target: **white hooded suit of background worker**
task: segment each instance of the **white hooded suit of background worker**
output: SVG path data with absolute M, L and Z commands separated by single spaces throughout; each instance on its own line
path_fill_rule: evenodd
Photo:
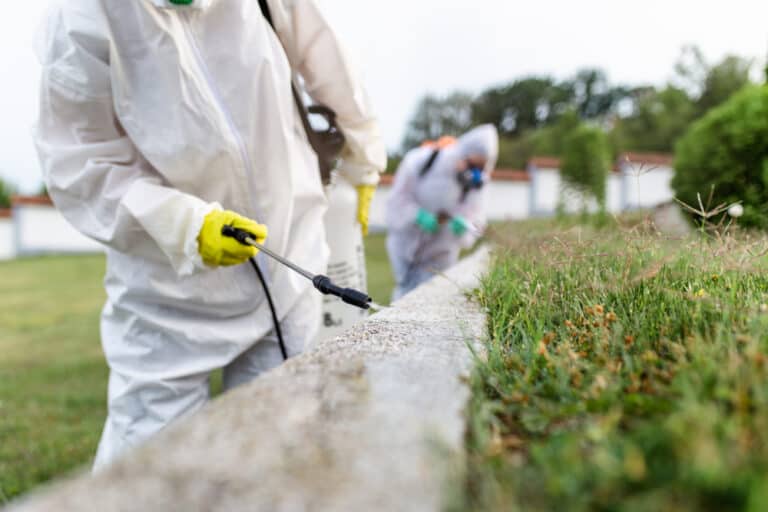
M 446 270 L 457 262 L 461 248 L 472 247 L 486 223 L 484 204 L 486 187 L 470 191 L 465 195 L 457 177 L 457 170 L 468 157 L 479 157 L 486 161 L 482 179 L 487 183 L 496 164 L 498 153 L 498 133 L 493 125 L 483 125 L 472 130 L 461 137 L 453 144 L 440 150 L 427 172 L 421 174 L 437 149 L 431 146 L 416 148 L 407 153 L 397 171 L 386 208 L 386 221 L 388 228 L 387 249 L 397 285 L 392 297 L 396 300 L 439 272 Z M 434 214 L 443 213 L 451 217 L 460 217 L 472 224 L 477 230 L 470 229 L 460 236 L 456 236 L 447 224 L 441 225 L 435 234 L 426 233 L 415 223 L 420 208 Z
M 66 218 L 79 230 L 107 246 L 106 303 L 102 317 L 102 343 L 110 369 L 109 412 L 95 464 L 100 467 L 182 415 L 196 410 L 208 399 L 208 374 L 224 366 L 225 387 L 232 387 L 282 362 L 262 289 L 250 266 L 207 268 L 201 261 L 196 240 L 206 214 L 219 205 L 265 224 L 269 229 L 267 247 L 313 272 L 324 272 L 327 256 L 323 218 L 326 205 L 315 156 L 309 145 L 291 94 L 292 69 L 301 74 L 312 97 L 334 110 L 347 141 L 340 172 L 353 184 L 376 184 L 387 157 L 364 91 L 352 73 L 338 41 L 313 0 L 269 0 L 277 36 L 264 18 L 256 0 L 204 0 L 182 7 L 165 0 L 65 0 L 52 9 L 39 51 L 43 66 L 42 96 L 36 140 L 50 196 Z M 259 255 L 259 263 L 267 275 L 291 355 L 299 352 L 318 329 L 320 300 L 309 282 Z

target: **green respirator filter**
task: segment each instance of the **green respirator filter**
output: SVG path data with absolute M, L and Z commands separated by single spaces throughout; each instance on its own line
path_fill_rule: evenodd
M 171 4 L 180 5 L 189 5 L 194 3 L 194 0 L 169 0 Z

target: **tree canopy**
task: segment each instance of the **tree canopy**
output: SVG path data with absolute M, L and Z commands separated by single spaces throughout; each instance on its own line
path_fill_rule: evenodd
M 754 62 L 731 54 L 716 63 L 709 63 L 697 47 L 686 47 L 682 51 L 670 83 L 661 86 L 612 83 L 605 71 L 598 68 L 585 68 L 562 80 L 546 75 L 530 75 L 487 88 L 476 95 L 460 91 L 441 97 L 428 94 L 420 100 L 410 121 L 401 148 L 402 153 L 429 139 L 435 139 L 442 135 L 459 135 L 475 124 L 490 123 L 496 126 L 501 136 L 499 166 L 520 168 L 536 153 L 562 157 L 566 137 L 583 122 L 589 122 L 605 130 L 612 156 L 628 151 L 672 152 L 676 143 L 693 123 L 713 108 L 720 105 L 750 83 L 749 75 Z

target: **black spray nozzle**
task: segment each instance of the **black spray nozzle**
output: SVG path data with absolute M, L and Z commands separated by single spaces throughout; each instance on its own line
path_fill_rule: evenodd
M 272 258 L 310 280 L 318 291 L 326 295 L 332 295 L 341 298 L 343 302 L 366 310 L 371 308 L 372 298 L 360 291 L 349 288 L 342 288 L 334 284 L 329 277 L 322 275 L 314 275 L 306 270 L 278 255 L 261 245 L 255 242 L 255 236 L 251 233 L 242 229 L 227 225 L 222 228 L 222 235 L 228 237 L 236 239 L 240 244 L 255 246 Z
M 222 235 L 228 237 L 236 239 L 240 243 L 244 245 L 249 245 L 249 239 L 255 240 L 257 238 L 253 234 L 245 230 L 228 225 L 224 225 L 222 229 Z
M 370 308 L 372 298 L 360 291 L 349 288 L 342 288 L 334 284 L 327 276 L 318 275 L 313 278 L 312 282 L 317 290 L 326 295 L 332 295 L 341 298 L 343 302 L 366 310 Z

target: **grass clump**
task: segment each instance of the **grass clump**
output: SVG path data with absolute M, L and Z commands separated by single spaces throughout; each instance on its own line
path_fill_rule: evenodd
M 646 230 L 622 228 L 597 231 L 577 228 L 554 234 L 524 226 L 504 237 L 515 242 L 499 251 L 477 297 L 488 310 L 489 339 L 486 353 L 474 374 L 469 443 L 470 457 L 467 499 L 462 508 L 494 510 L 619 510 L 635 511 L 768 510 L 768 277 L 765 258 L 766 238 L 745 235 L 668 241 Z

